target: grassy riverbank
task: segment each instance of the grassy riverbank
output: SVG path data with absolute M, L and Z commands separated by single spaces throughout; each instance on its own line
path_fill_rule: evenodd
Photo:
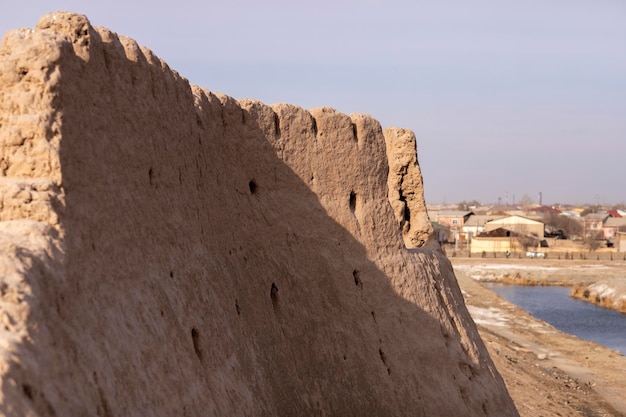
M 622 313 L 626 314 L 626 277 L 617 279 L 601 280 L 589 285 L 582 285 L 574 284 L 572 291 L 571 296 L 597 305 L 606 308 L 616 310 Z
M 520 412 L 523 417 L 552 416 L 626 416 L 626 357 L 605 347 L 563 333 L 546 323 L 536 319 L 483 286 L 479 281 L 503 281 L 504 277 L 536 285 L 589 285 L 600 280 L 620 279 L 626 275 L 626 262 L 534 259 L 495 259 L 451 258 L 459 284 L 464 295 L 469 310 L 478 326 L 480 333 Z

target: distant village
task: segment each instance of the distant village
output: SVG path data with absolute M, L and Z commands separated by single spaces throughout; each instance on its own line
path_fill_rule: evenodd
M 463 202 L 455 205 L 428 205 L 427 210 L 435 232 L 435 237 L 449 256 L 518 257 L 589 259 L 626 259 L 626 211 L 623 206 L 618 208 L 595 206 L 578 207 L 570 206 L 549 206 L 537 204 L 528 204 L 521 206 L 505 205 L 483 206 L 476 202 L 469 203 Z

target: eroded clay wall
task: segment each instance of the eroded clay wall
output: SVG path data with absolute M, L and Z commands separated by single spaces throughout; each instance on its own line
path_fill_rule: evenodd
M 36 29 L 8 33 L 0 50 L 2 123 L 0 127 L 3 198 L 2 230 L 18 229 L 0 240 L 14 255 L 2 255 L 2 266 L 14 278 L 4 280 L 2 309 L 9 323 L 3 332 L 1 410 L 8 415 L 64 415 L 137 416 L 222 415 L 289 416 L 305 415 L 382 416 L 518 415 L 466 310 L 448 260 L 429 241 L 431 230 L 425 210 L 413 133 L 399 129 L 383 130 L 377 120 L 362 114 L 346 115 L 329 108 L 306 110 L 286 104 L 269 106 L 253 100 L 240 100 L 191 85 L 148 50 L 104 28 L 93 28 L 84 16 L 58 12 L 42 17 Z

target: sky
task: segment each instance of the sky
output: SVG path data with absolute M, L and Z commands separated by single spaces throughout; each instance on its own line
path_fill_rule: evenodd
M 435 204 L 477 200 L 485 204 L 501 202 L 511 204 L 525 200 L 547 204 L 618 204 L 626 202 L 626 1 L 622 0 L 371 0 L 267 1 L 237 0 L 179 0 L 166 6 L 152 1 L 111 0 L 91 3 L 75 0 L 0 0 L 0 35 L 18 27 L 33 27 L 41 15 L 60 9 L 86 14 L 93 25 L 106 27 L 151 49 L 191 83 L 238 98 L 255 98 L 267 104 L 290 103 L 308 109 L 325 105 L 346 114 L 365 113 L 377 118 L 383 127 L 396 126 L 410 129 L 416 134 L 418 158 L 423 175 L 426 201 Z

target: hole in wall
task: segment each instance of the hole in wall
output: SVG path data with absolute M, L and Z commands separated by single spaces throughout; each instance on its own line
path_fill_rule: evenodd
M 31 386 L 27 384 L 23 384 L 22 386 L 22 390 L 24 394 L 28 399 L 32 401 L 33 399 L 33 391 Z
M 148 172 L 149 180 L 149 184 L 152 185 L 153 183 L 153 171 L 152 167 L 150 167 Z
M 235 299 L 235 308 L 237 315 L 240 315 L 241 311 L 241 308 L 239 304 L 238 299 Z
M 401 188 L 400 191 L 399 189 L 400 195 L 399 200 L 403 202 L 404 204 L 403 217 L 405 222 L 410 223 L 410 211 L 409 207 L 407 203 L 406 197 L 403 193 Z
M 350 209 L 353 214 L 354 214 L 356 209 L 357 197 L 355 192 L 353 191 L 350 192 L 349 203 Z
M 280 119 L 278 115 L 279 114 L 274 113 L 274 126 L 275 132 L 274 132 L 276 137 L 280 137 L 281 133 Z
M 357 128 L 357 127 L 355 123 L 352 123 L 353 140 L 358 141 Z
M 381 360 L 385 365 L 387 364 L 386 357 L 386 356 L 382 349 L 379 349 L 379 355 Z
M 385 354 L 382 349 L 379 349 L 379 355 L 382 362 L 385 366 L 386 366 L 388 375 L 391 375 L 391 370 L 387 363 L 387 359 Z
M 363 284 L 360 278 L 360 271 L 359 271 L 355 269 L 353 272 L 353 276 L 355 285 L 361 288 L 363 287 Z
M 274 308 L 276 309 L 278 306 L 278 288 L 275 283 L 272 283 L 271 286 L 270 295 L 272 302 Z
M 318 128 L 316 119 L 312 116 L 311 115 L 312 125 L 312 132 L 316 137 L 318 133 Z
M 199 332 L 195 327 L 191 329 L 191 333 L 193 345 L 195 353 L 199 360 L 202 360 L 202 354 L 200 346 L 199 336 Z
M 249 184 L 249 189 L 251 194 L 256 194 L 258 189 L 258 187 L 255 181 L 254 180 L 250 180 Z

